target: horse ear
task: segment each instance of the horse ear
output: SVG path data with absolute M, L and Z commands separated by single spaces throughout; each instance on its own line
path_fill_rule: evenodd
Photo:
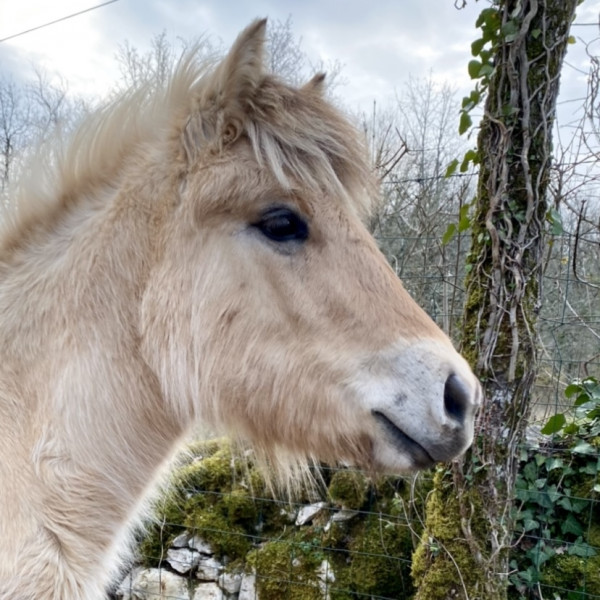
M 218 64 L 210 78 L 199 85 L 193 105 L 192 113 L 188 118 L 183 134 L 184 148 L 189 160 L 194 160 L 198 148 L 209 146 L 219 150 L 239 137 L 243 130 L 247 106 L 264 76 L 264 50 L 267 19 L 258 19 L 240 33 L 226 57 Z
M 325 89 L 325 83 L 326 73 L 321 72 L 314 75 L 307 83 L 303 85 L 301 89 L 306 92 L 311 93 L 322 95 Z
M 255 21 L 240 33 L 229 52 L 217 69 L 215 75 L 213 92 L 217 111 L 217 128 L 216 132 L 219 149 L 235 140 L 242 134 L 247 106 L 264 76 L 264 52 L 266 27 L 267 19 L 261 19 Z
M 220 89 L 224 101 L 242 101 L 252 95 L 262 79 L 264 74 L 264 56 L 265 36 L 267 19 L 257 19 L 241 32 L 218 69 L 220 81 L 215 82 Z

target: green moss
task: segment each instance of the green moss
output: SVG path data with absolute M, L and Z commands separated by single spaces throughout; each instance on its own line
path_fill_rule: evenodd
M 360 524 L 354 531 L 349 547 L 352 558 L 350 568 L 350 579 L 353 591 L 367 596 L 372 595 L 402 599 L 412 597 L 413 588 L 410 576 L 410 562 L 412 550 L 412 541 L 409 527 L 394 520 L 389 520 L 382 516 L 370 515 L 368 519 Z
M 477 342 L 480 331 L 484 330 L 487 323 L 487 315 L 481 314 L 486 304 L 486 295 L 484 287 L 478 282 L 478 276 L 473 269 L 466 275 L 465 284 L 467 291 L 465 302 L 460 343 L 461 347 L 461 352 L 472 368 L 476 366 L 479 355 L 479 348 Z M 477 249 L 475 241 L 472 241 L 473 247 L 471 250 L 471 256 L 478 256 L 483 250 Z M 474 231 L 473 238 L 476 237 Z
M 580 591 L 595 596 L 600 595 L 600 556 L 585 558 L 565 554 L 554 556 L 543 570 L 541 583 L 545 587 L 562 589 L 563 590 Z
M 596 522 L 590 526 L 589 530 L 586 536 L 587 542 L 592 546 L 600 550 L 600 523 Z M 600 517 L 598 514 L 599 510 L 596 510 L 596 518 Z
M 425 600 L 442 599 L 449 597 L 464 598 L 466 588 L 469 598 L 484 597 L 488 600 L 492 600 L 493 596 L 488 591 L 486 596 L 483 591 L 487 589 L 486 582 L 479 580 L 482 576 L 480 568 L 461 530 L 461 513 L 459 501 L 454 487 L 445 480 L 445 474 L 441 469 L 436 472 L 433 490 L 428 499 L 426 512 L 427 516 L 426 525 L 420 544 L 413 556 L 412 575 L 417 591 L 414 600 Z M 475 488 L 471 488 L 462 499 L 475 515 L 482 515 L 482 503 Z M 487 539 L 486 526 L 481 516 L 470 523 L 471 531 L 479 541 Z
M 173 485 L 191 492 L 195 491 L 210 492 L 221 492 L 230 491 L 238 473 L 234 465 L 231 444 L 223 442 L 218 449 L 208 456 L 203 458 L 198 458 L 178 469 L 173 478 Z
M 173 490 L 164 495 L 156 505 L 154 520 L 148 524 L 139 542 L 138 548 L 142 563 L 146 567 L 155 567 L 160 563 L 166 553 L 166 548 L 173 538 L 182 531 L 185 514 L 183 508 L 184 500 L 177 490 Z
M 230 523 L 242 526 L 247 529 L 254 527 L 257 521 L 257 507 L 253 499 L 246 489 L 235 489 L 229 494 L 223 496 L 222 501 L 226 514 L 227 519 Z
M 248 557 L 248 564 L 256 571 L 256 583 L 258 594 L 262 600 L 280 600 L 284 598 L 288 600 L 322 600 L 323 596 L 316 571 L 323 559 L 323 554 L 321 549 L 310 544 L 293 538 L 287 541 L 278 540 L 265 543 L 260 549 L 252 552 Z
M 593 597 L 600 596 L 600 553 L 593 556 L 583 557 L 562 553 L 554 556 L 542 569 L 541 584 L 550 588 L 556 588 L 586 593 Z M 592 524 L 586 534 L 585 538 L 588 544 L 597 549 L 600 548 L 600 524 Z
M 212 507 L 204 510 L 188 513 L 184 523 L 187 529 L 196 532 L 213 547 L 216 554 L 220 557 L 226 556 L 231 560 L 242 558 L 249 552 L 252 546 L 252 537 L 241 527 L 232 523 L 219 511 L 219 507 Z
M 365 476 L 361 472 L 346 469 L 335 472 L 331 479 L 329 486 L 329 494 L 333 502 L 341 506 L 346 509 L 358 510 L 364 505 L 367 498 L 368 482 Z
M 264 487 L 264 480 L 251 461 L 236 461 L 229 443 L 195 444 L 191 459 L 175 472 L 169 494 L 158 503 L 157 519 L 160 524 L 150 529 L 140 547 L 147 566 L 158 566 L 171 540 L 186 529 L 210 543 L 219 557 L 227 556 L 228 568 L 256 570 L 258 592 L 262 600 L 322 600 L 324 583 L 319 580 L 318 572 L 323 561 L 327 559 L 335 576 L 335 582 L 328 582 L 327 589 L 330 600 L 352 600 L 359 597 L 386 597 L 401 600 L 411 598 L 414 591 L 410 578 L 411 532 L 404 520 L 414 511 L 422 515 L 424 499 L 432 485 L 429 477 L 414 482 L 396 477 L 380 478 L 371 484 L 361 473 L 348 470 L 332 473 L 327 480 L 330 495 L 338 505 L 351 509 L 366 508 L 371 514 L 366 520 L 362 514 L 343 522 L 329 522 L 331 512 L 326 511 L 310 525 L 296 527 L 290 505 L 273 499 L 263 492 L 263 498 L 256 499 L 257 492 L 248 482 Z
M 192 457 L 197 459 L 200 458 L 205 458 L 213 455 L 224 445 L 229 445 L 230 441 L 224 438 L 213 438 L 215 439 L 203 440 L 199 440 L 191 442 L 188 447 L 188 454 Z

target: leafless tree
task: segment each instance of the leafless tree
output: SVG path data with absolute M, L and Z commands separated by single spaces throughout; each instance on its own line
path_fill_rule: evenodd
M 0 83 L 0 150 L 1 154 L 0 175 L 1 190 L 4 191 L 10 180 L 13 162 L 19 153 L 30 141 L 30 105 L 25 96 L 23 89 L 18 87 L 14 81 L 2 79 Z
M 56 129 L 67 130 L 89 109 L 86 102 L 69 94 L 68 87 L 65 81 L 59 78 L 52 81 L 47 73 L 39 69 L 34 71 L 32 79 L 21 83 L 7 78 L 0 79 L 0 188 L 4 201 L 8 185 L 29 151 L 53 134 Z
M 460 153 L 463 143 L 456 132 L 455 119 L 458 108 L 455 92 L 448 86 L 436 84 L 431 76 L 425 79 L 410 78 L 392 106 L 382 110 L 375 105 L 372 114 L 364 118 L 363 124 L 376 168 L 380 174 L 384 202 L 373 217 L 372 230 L 379 240 L 382 249 L 407 287 L 416 298 L 450 334 L 461 307 L 461 284 L 464 274 L 464 242 L 461 235 L 454 240 L 455 244 L 447 246 L 441 242 L 445 231 L 451 223 L 458 223 L 461 206 L 466 205 L 473 193 L 472 176 L 465 173 L 447 179 L 444 173 L 451 160 Z

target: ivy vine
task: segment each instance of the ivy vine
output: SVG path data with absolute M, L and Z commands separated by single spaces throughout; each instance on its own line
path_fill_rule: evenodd
M 475 86 L 467 96 L 463 97 L 460 110 L 458 131 L 461 136 L 472 130 L 473 124 L 472 113 L 483 101 L 489 88 L 490 83 L 496 72 L 494 58 L 500 45 L 512 43 L 519 34 L 518 18 L 521 10 L 520 1 L 504 24 L 501 10 L 495 5 L 482 10 L 474 25 L 480 30 L 481 36 L 471 43 L 471 54 L 473 58 L 469 62 L 467 68 L 470 78 L 475 82 Z M 477 148 L 471 148 L 460 158 L 453 159 L 446 169 L 445 176 L 450 177 L 458 171 L 462 174 L 468 173 L 469 168 L 480 165 L 480 155 Z M 443 235 L 442 242 L 445 246 L 458 233 L 471 229 L 470 209 L 473 203 L 467 205 L 467 213 L 459 216 L 459 224 L 451 223 Z M 552 207 L 546 216 L 549 227 L 549 233 L 554 236 L 561 235 L 563 231 L 560 213 Z M 502 109 L 503 116 L 508 117 L 517 114 L 517 109 L 507 103 Z M 543 33 L 540 29 L 534 29 L 530 34 L 535 40 Z M 568 44 L 575 44 L 575 37 L 569 35 Z
M 544 578 L 544 567 L 555 557 L 563 555 L 574 556 L 589 560 L 597 555 L 597 549 L 586 538 L 593 509 L 600 496 L 600 484 L 597 479 L 600 468 L 600 384 L 595 377 L 574 382 L 565 389 L 565 396 L 573 401 L 573 410 L 569 413 L 559 413 L 550 418 L 542 429 L 542 433 L 553 437 L 551 446 L 544 444 L 534 451 L 522 449 L 520 459 L 521 466 L 516 481 L 515 531 L 518 538 L 510 565 L 512 570 L 509 580 L 522 598 L 530 598 Z

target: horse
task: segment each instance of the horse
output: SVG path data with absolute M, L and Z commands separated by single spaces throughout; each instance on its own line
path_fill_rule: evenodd
M 180 58 L 164 85 L 141 84 L 86 117 L 76 131 L 40 153 L 14 191 L 13 207 L 5 212 L 0 247 L 0 599 L 5 600 L 99 600 L 130 551 L 132 533 L 169 462 L 199 422 L 244 438 L 273 457 L 352 463 L 372 471 L 409 472 L 460 456 L 472 442 L 474 415 L 482 396 L 477 378 L 446 336 L 406 292 L 364 225 L 379 195 L 362 136 L 324 96 L 324 75 L 317 75 L 301 87 L 292 87 L 266 71 L 263 62 L 266 20 L 258 20 L 243 30 L 223 60 L 202 61 L 192 50 Z

